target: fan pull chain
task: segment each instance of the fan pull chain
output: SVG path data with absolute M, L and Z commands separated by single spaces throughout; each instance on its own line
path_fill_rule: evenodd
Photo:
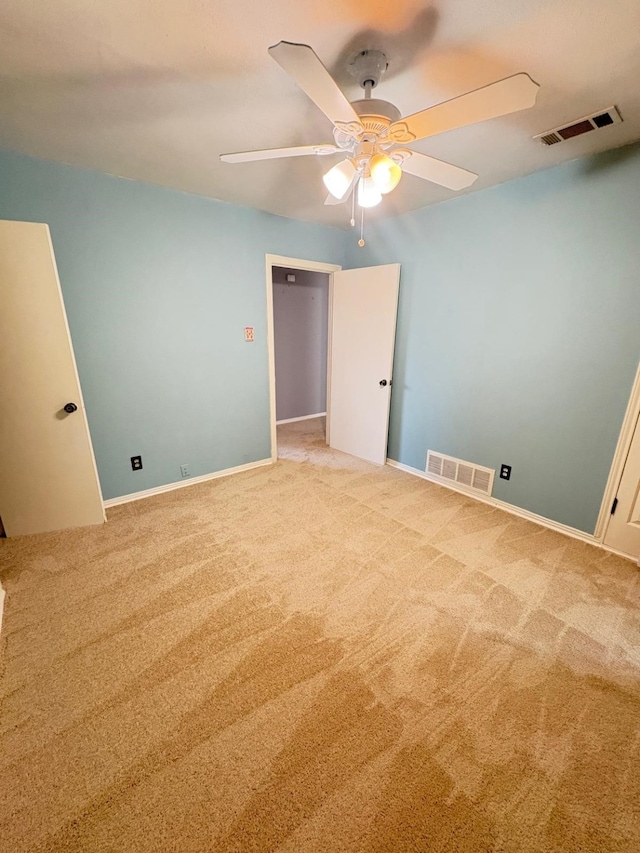
M 351 207 L 352 207 L 351 214 L 351 218 L 350 223 L 351 227 L 355 227 L 355 206 L 356 190 L 355 186 L 352 192 Z
M 365 247 L 364 232 L 364 206 L 361 209 L 361 232 L 360 239 L 358 242 L 359 247 Z

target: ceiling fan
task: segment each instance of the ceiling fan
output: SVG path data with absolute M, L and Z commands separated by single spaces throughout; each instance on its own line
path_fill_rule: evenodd
M 404 172 L 456 191 L 469 187 L 479 177 L 474 173 L 402 146 L 433 135 L 528 108 L 534 105 L 539 87 L 527 73 L 519 73 L 403 118 L 396 106 L 384 100 L 371 98 L 371 92 L 378 84 L 387 67 L 387 57 L 379 50 L 361 51 L 350 64 L 349 69 L 353 77 L 364 90 L 365 98 L 349 102 L 312 48 L 307 45 L 282 41 L 269 48 L 269 53 L 334 124 L 334 143 L 308 145 L 233 153 L 219 155 L 223 162 L 236 163 L 289 157 L 343 153 L 347 156 L 325 174 L 323 180 L 330 193 L 324 204 L 337 204 L 347 201 L 357 187 L 357 200 L 362 208 L 372 207 L 381 201 L 382 196 L 395 188 Z

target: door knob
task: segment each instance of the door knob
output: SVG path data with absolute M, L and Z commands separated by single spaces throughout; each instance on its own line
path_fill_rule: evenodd
M 67 403 L 64 407 L 64 411 L 68 413 L 72 413 L 76 411 L 77 411 L 77 406 L 75 403 L 69 402 L 71 403 Z
M 379 385 L 383 387 L 387 385 L 387 380 L 385 379 L 381 380 L 380 379 Z

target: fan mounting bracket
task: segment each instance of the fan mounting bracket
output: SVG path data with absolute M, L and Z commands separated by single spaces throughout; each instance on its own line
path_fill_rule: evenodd
M 384 52 L 373 49 L 360 51 L 348 64 L 348 70 L 350 75 L 358 84 L 362 88 L 366 90 L 369 83 L 372 89 L 377 86 L 382 76 L 388 67 L 388 62 Z

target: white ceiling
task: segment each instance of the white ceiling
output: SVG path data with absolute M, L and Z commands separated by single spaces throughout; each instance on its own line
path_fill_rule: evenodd
M 363 94 L 345 76 L 346 60 L 361 49 L 378 48 L 386 52 L 390 69 L 374 95 L 393 102 L 406 115 L 519 71 L 527 71 L 542 87 L 534 109 L 415 143 L 414 148 L 480 174 L 471 191 L 640 138 L 640 1 L 636 0 L 444 0 L 430 4 L 424 0 L 86 0 L 4 0 L 0 8 L 0 145 L 38 156 L 188 191 L 305 220 L 347 225 L 348 206 L 325 207 L 321 176 L 336 158 L 314 157 L 232 165 L 219 162 L 220 152 L 332 141 L 331 124 L 267 54 L 267 47 L 282 39 L 311 44 L 352 101 Z M 531 139 L 532 135 L 615 104 L 619 107 L 625 122 L 549 148 Z M 407 174 L 395 192 L 383 200 L 377 215 L 391 215 L 448 199 L 455 194 Z

